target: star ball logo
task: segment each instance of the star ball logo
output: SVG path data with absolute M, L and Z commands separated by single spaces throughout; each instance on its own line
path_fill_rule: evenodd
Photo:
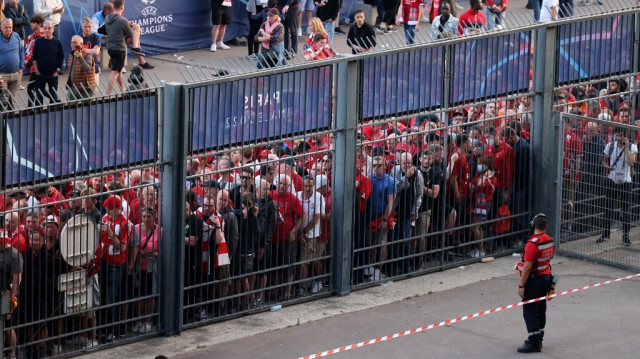
M 156 16 L 157 8 L 152 6 L 147 6 L 141 11 L 142 15 L 146 17 L 150 15 L 155 16 Z M 142 0 L 145 1 L 155 1 L 153 0 Z
M 147 5 L 151 5 L 155 3 L 157 1 L 155 0 L 141 0 L 142 2 L 143 3 Z

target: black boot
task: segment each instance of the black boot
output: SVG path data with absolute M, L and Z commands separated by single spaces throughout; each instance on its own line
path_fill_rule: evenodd
M 529 341 L 530 340 L 525 340 L 524 345 L 523 345 L 516 350 L 520 353 L 531 353 L 540 352 L 541 350 L 541 344 L 534 344 Z

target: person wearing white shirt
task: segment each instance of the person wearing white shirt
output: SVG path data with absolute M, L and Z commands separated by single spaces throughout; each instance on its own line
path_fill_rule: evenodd
M 315 190 L 315 178 L 310 176 L 305 176 L 303 180 L 303 191 L 297 192 L 296 196 L 300 200 L 304 212 L 301 243 L 302 251 L 302 261 L 307 261 L 321 257 L 325 253 L 320 253 L 320 249 L 324 249 L 324 245 L 319 243 L 320 231 L 320 223 L 321 215 L 325 213 L 325 204 L 323 196 Z M 300 275 L 302 282 L 301 287 L 298 291 L 298 296 L 306 296 L 306 281 L 308 273 L 308 263 L 305 263 L 301 266 Z
M 60 34 L 59 25 L 61 21 L 62 14 L 64 13 L 65 7 L 64 3 L 60 0 L 34 0 L 33 3 L 34 10 L 34 14 L 41 15 L 47 20 L 51 21 L 54 26 L 53 37 L 60 39 Z
M 541 7 L 540 14 L 540 22 L 551 21 L 557 20 L 558 18 L 559 0 L 543 0 Z
M 633 186 L 632 177 L 632 169 L 637 159 L 638 147 L 629 141 L 628 131 L 623 128 L 617 128 L 614 135 L 614 139 L 605 146 L 603 153 L 602 165 L 608 174 L 605 183 L 605 216 L 603 224 L 603 231 L 602 235 L 595 243 L 601 243 L 608 240 L 610 236 L 611 223 L 616 216 L 615 210 L 620 208 L 620 214 L 623 230 L 622 242 L 626 246 L 630 246 L 629 232 L 631 225 L 631 212 L 632 200 L 630 200 Z

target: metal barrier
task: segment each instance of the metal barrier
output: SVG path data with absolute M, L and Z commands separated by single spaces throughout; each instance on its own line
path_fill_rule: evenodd
M 561 183 L 557 158 L 563 147 L 563 131 L 555 129 L 552 110 L 566 105 L 569 90 L 591 80 L 619 79 L 638 74 L 638 9 L 504 31 L 330 59 L 322 62 L 295 63 L 241 74 L 236 71 L 211 74 L 206 66 L 195 70 L 187 84 L 153 84 L 150 88 L 65 102 L 2 108 L 4 161 L 1 171 L 5 234 L 26 260 L 22 285 L 18 301 L 11 328 L 18 339 L 4 344 L 9 353 L 67 355 L 159 334 L 170 335 L 187 328 L 292 303 L 332 295 L 347 295 L 352 289 L 511 253 L 527 238 L 529 214 L 542 211 L 562 220 L 554 225 L 564 251 L 589 255 L 579 248 L 585 228 L 597 229 L 609 204 L 575 194 L 578 183 Z M 606 52 L 624 51 L 620 64 L 611 67 L 591 66 L 601 60 L 601 52 L 585 51 L 595 44 Z M 93 203 L 127 210 L 127 220 L 93 210 Z M 43 259 L 52 269 L 43 283 L 33 263 Z M 584 115 L 591 108 L 588 100 L 578 99 Z M 76 215 L 83 209 L 96 218 L 93 222 Z M 631 112 L 636 113 L 635 93 L 631 94 Z M 40 260 L 29 247 L 42 247 Z M 101 302 L 90 301 L 99 288 Z M 53 275 L 65 274 L 59 284 Z M 140 261 L 141 275 L 134 271 Z M 41 234 L 36 223 L 45 225 Z M 44 304 L 32 300 L 45 297 Z
M 638 174 L 637 152 L 640 127 L 629 124 L 631 108 L 621 108 L 611 119 L 592 118 L 569 114 L 560 114 L 560 131 L 563 135 L 559 144 L 563 154 L 562 164 L 558 166 L 562 186 L 559 204 L 561 216 L 559 249 L 567 254 L 625 268 L 634 269 L 640 268 L 637 253 L 637 222 L 640 207 L 638 197 L 640 190 Z

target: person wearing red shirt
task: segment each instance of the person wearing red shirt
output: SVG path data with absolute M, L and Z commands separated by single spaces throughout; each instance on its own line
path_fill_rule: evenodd
M 122 203 L 120 197 L 111 194 L 103 203 L 103 208 L 107 210 L 107 214 L 103 216 L 100 226 L 100 237 L 94 259 L 90 261 L 90 265 L 100 261 L 100 288 L 105 288 L 103 297 L 100 302 L 108 305 L 113 304 L 119 301 L 122 274 L 126 260 L 129 237 L 132 226 L 128 220 L 122 213 Z M 112 324 L 106 328 L 107 335 L 106 340 L 111 343 L 114 339 L 114 328 L 113 324 L 118 320 L 119 310 L 118 306 L 110 306 L 107 310 L 106 324 Z
M 472 35 L 479 34 L 482 30 L 486 29 L 486 19 L 484 13 L 482 12 L 483 8 L 481 0 L 470 0 L 470 9 L 462 13 L 459 18 L 458 33 L 460 35 Z
M 29 83 L 27 87 L 27 93 L 32 95 L 35 90 L 36 77 L 32 59 L 33 55 L 33 50 L 36 40 L 44 36 L 43 25 L 45 19 L 40 15 L 35 14 L 30 20 L 30 26 L 33 32 L 29 35 L 25 41 L 24 49 L 25 57 L 25 68 L 31 73 Z
M 471 193 L 473 201 L 473 217 L 472 222 L 474 225 L 471 230 L 475 238 L 479 242 L 476 249 L 472 250 L 469 255 L 473 258 L 477 258 L 484 257 L 485 253 L 483 242 L 484 234 L 483 223 L 487 220 L 490 207 L 497 182 L 495 175 L 492 157 L 484 155 L 478 159 L 477 170 L 471 185 Z
M 508 201 L 513 182 L 515 161 L 515 156 L 513 148 L 505 141 L 504 142 L 494 127 L 490 127 L 485 130 L 484 136 L 487 142 L 487 146 L 485 146 L 484 155 L 491 156 L 494 164 L 495 174 L 497 181 L 497 191 L 496 195 L 499 201 L 503 203 Z
M 449 180 L 448 181 L 447 192 L 449 205 L 454 208 L 457 214 L 457 220 L 461 225 L 466 224 L 467 214 L 466 210 L 467 206 L 468 197 L 471 185 L 471 171 L 467 156 L 471 148 L 471 143 L 467 135 L 463 133 L 455 138 L 455 149 L 451 154 L 449 158 L 447 171 Z
M 327 38 L 323 33 L 319 33 L 314 36 L 312 45 L 306 50 L 304 54 L 304 58 L 308 61 L 317 60 L 321 60 L 335 57 L 335 53 L 334 51 L 327 42 Z
M 405 35 L 408 45 L 414 44 L 415 32 L 419 31 L 420 21 L 422 17 L 423 9 L 423 1 L 417 0 L 402 0 L 402 4 L 404 24 Z
M 516 268 L 520 271 L 518 294 L 524 301 L 548 295 L 552 282 L 552 271 L 550 262 L 555 253 L 554 240 L 545 232 L 548 227 L 548 217 L 541 213 L 534 217 L 531 222 L 534 232 L 525 245 L 521 260 Z M 524 345 L 518 348 L 519 353 L 540 352 L 546 323 L 546 299 L 523 306 L 523 315 L 529 336 Z
M 296 261 L 296 241 L 303 224 L 304 211 L 301 203 L 295 195 L 289 191 L 291 184 L 291 178 L 284 174 L 278 174 L 278 180 L 277 189 L 270 193 L 278 210 L 276 230 L 273 237 L 271 251 L 271 265 L 278 267 L 283 266 L 287 267 L 282 272 L 277 274 L 277 282 L 279 282 L 282 276 L 285 276 L 284 282 L 288 284 L 284 287 L 283 300 L 288 300 L 291 288 L 291 282 L 294 280 L 295 268 L 292 264 Z
M 498 30 L 502 29 L 504 21 L 506 9 L 508 4 L 508 0 L 485 0 L 486 9 L 485 11 L 485 15 L 487 22 L 487 30 L 490 31 L 494 29 L 494 28 Z
M 19 216 L 17 212 L 10 212 L 5 214 L 4 219 L 4 229 L 6 233 L 10 235 L 11 239 L 11 243 L 12 247 L 19 251 L 20 254 L 24 254 L 27 249 L 30 248 L 30 245 L 25 238 L 26 237 L 23 229 L 20 225 L 20 220 Z

